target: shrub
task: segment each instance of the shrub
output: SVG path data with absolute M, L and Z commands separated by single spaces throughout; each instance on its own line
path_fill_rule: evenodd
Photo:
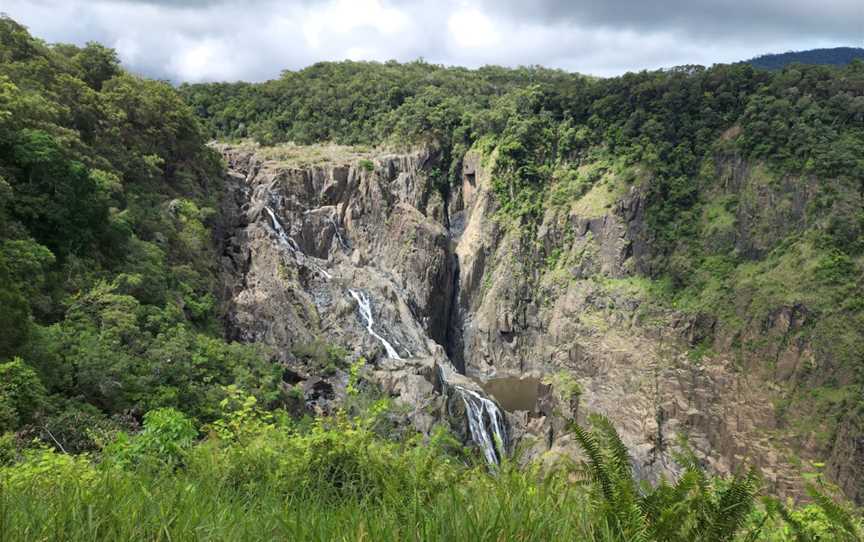
M 130 439 L 121 433 L 116 440 L 106 451 L 111 459 L 115 460 L 119 465 L 141 463 L 174 467 L 183 464 L 186 454 L 194 443 L 198 433 L 192 421 L 181 412 L 172 408 L 162 408 L 148 412 L 144 417 L 143 432 Z
M 44 405 L 46 400 L 46 391 L 35 371 L 27 365 L 21 359 L 16 357 L 11 361 L 4 363 L 0 363 L 0 433 L 17 429 L 24 424 L 32 422 Z

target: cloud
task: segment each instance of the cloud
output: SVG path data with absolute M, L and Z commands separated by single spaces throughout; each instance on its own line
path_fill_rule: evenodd
M 482 0 L 484 9 L 524 20 L 540 21 L 549 24 L 559 22 L 584 25 L 597 25 L 644 30 L 674 30 L 680 33 L 716 37 L 759 37 L 772 39 L 778 36 L 823 37 L 827 35 L 844 40 L 861 40 L 864 29 L 864 3 L 859 0 L 821 0 L 817 3 L 807 0 L 673 0 L 648 1 L 628 0 L 535 0 L 529 3 L 518 0 Z
M 502 38 L 498 25 L 476 8 L 455 10 L 449 17 L 447 24 L 451 40 L 460 47 L 471 49 L 482 48 L 490 48 L 499 46 Z
M 422 57 L 432 62 L 464 66 L 538 64 L 599 75 L 693 63 L 707 64 L 740 60 L 762 53 L 825 46 L 864 44 L 864 3 L 859 0 L 821 0 L 817 7 L 809 0 L 667 0 L 653 3 L 637 0 L 494 0 L 171 0 L 4 0 L 2 9 L 46 41 L 79 43 L 94 40 L 116 48 L 126 67 L 136 72 L 173 81 L 262 80 L 275 77 L 284 69 L 298 69 L 321 60 L 362 59 L 407 61 Z

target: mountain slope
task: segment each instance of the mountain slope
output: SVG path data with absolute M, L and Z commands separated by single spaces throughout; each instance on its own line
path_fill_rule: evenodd
M 856 60 L 864 60 L 864 48 L 846 47 L 838 47 L 834 48 L 825 48 L 800 51 L 793 51 L 775 54 L 765 54 L 745 61 L 756 68 L 772 70 L 778 70 L 790 64 L 802 64 L 844 66 Z

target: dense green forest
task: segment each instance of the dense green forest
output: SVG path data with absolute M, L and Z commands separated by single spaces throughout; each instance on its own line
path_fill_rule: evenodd
M 256 347 L 224 343 L 215 297 L 215 254 L 209 227 L 221 189 L 220 159 L 204 146 L 204 137 L 192 112 L 170 85 L 137 77 L 121 71 L 115 52 L 93 43 L 81 48 L 66 45 L 46 46 L 10 19 L 0 19 L 0 276 L 2 306 L 0 342 L 0 432 L 28 429 L 20 438 L 40 438 L 70 452 L 91 451 L 118 430 L 135 430 L 144 412 L 159 407 L 177 407 L 201 422 L 214 419 L 224 384 L 237 384 L 266 402 L 276 400 L 276 369 Z
M 791 51 L 783 53 L 761 55 L 746 62 L 758 68 L 773 70 L 781 69 L 790 64 L 810 64 L 844 66 L 856 60 L 864 60 L 864 49 L 848 47 L 814 49 L 803 51 Z
M 610 159 L 647 168 L 655 176 L 648 195 L 652 252 L 640 271 L 655 283 L 658 298 L 683 310 L 710 313 L 728 326 L 745 326 L 741 314 L 766 309 L 781 298 L 805 299 L 819 327 L 809 331 L 832 364 L 809 385 L 842 390 L 823 405 L 825 417 L 861 414 L 864 347 L 864 263 L 864 62 L 844 67 L 794 66 L 772 74 L 746 64 L 679 68 L 597 80 L 546 68 L 446 68 L 425 63 L 321 63 L 269 82 L 172 86 L 124 72 L 114 51 L 94 43 L 82 47 L 44 44 L 9 18 L 0 18 L 0 475 L 0 538 L 13 540 L 460 539 L 495 540 L 860 540 L 862 529 L 857 511 L 834 500 L 830 485 L 819 479 L 811 489 L 811 505 L 797 506 L 761 494 L 758 473 L 713 477 L 684 453 L 682 476 L 651 488 L 633 480 L 623 445 L 608 422 L 598 417 L 590 428 L 572 427 L 587 463 L 519 469 L 514 461 L 491 471 L 445 432 L 426 437 L 394 431 L 387 412 L 395 406 L 372 390 L 351 394 L 342 413 L 331 418 L 292 418 L 283 407 L 291 401 L 280 388 L 280 369 L 262 347 L 225 341 L 218 298 L 217 249 L 213 239 L 223 187 L 221 159 L 204 144 L 209 139 L 253 138 L 263 143 L 331 141 L 356 145 L 430 145 L 443 153 L 439 187 L 446 193 L 468 148 L 497 153 L 494 175 L 502 219 L 530 234 L 556 199 L 583 194 L 595 179 L 583 177 L 578 166 Z M 743 252 L 724 242 L 722 217 L 740 202 L 711 199 L 714 161 L 738 156 L 764 164 L 768 184 L 790 175 L 826 179 L 806 216 L 806 228 L 766 232 L 763 244 Z M 744 308 L 733 284 L 746 284 Z M 789 259 L 805 253 L 807 265 Z

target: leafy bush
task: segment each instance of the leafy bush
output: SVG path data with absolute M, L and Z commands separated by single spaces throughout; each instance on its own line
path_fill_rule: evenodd
M 45 406 L 46 396 L 46 391 L 36 372 L 19 358 L 15 358 L 11 361 L 6 363 L 0 363 L 0 434 L 16 429 L 21 425 L 32 422 L 40 411 Z
M 110 446 L 108 452 L 109 458 L 122 464 L 129 463 L 142 463 L 149 464 L 156 463 L 172 466 L 180 465 L 185 461 L 186 455 L 194 443 L 198 433 L 191 419 L 174 409 L 168 408 L 163 408 L 148 412 L 144 417 L 143 431 L 130 439 L 123 435 L 119 436 L 117 441 Z

